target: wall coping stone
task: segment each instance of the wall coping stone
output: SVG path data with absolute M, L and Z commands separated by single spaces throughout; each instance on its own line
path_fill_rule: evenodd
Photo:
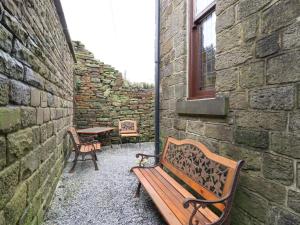
M 176 104 L 176 113 L 178 114 L 197 115 L 216 116 L 220 116 L 224 117 L 227 116 L 228 112 L 228 108 L 229 102 L 227 97 L 218 97 L 216 98 L 190 100 L 178 101 Z

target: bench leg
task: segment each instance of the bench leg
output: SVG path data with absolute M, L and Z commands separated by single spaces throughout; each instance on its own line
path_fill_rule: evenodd
M 135 198 L 139 198 L 140 194 L 141 184 L 141 182 L 139 182 L 137 188 L 135 195 Z
M 69 172 L 69 173 L 73 173 L 76 165 L 77 163 L 78 158 L 79 154 L 79 153 L 75 151 L 75 157 L 73 161 L 73 165 Z
M 96 160 L 96 153 L 94 152 L 91 153 L 93 164 L 94 162 L 95 170 L 99 170 L 98 167 Z

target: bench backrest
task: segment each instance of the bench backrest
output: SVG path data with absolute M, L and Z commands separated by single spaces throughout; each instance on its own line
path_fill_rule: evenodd
M 78 134 L 75 128 L 74 127 L 70 127 L 67 132 L 69 133 L 73 141 L 76 145 L 80 145 L 80 139 Z
M 137 133 L 137 122 L 133 120 L 122 120 L 124 121 L 119 121 L 119 130 L 120 134 Z
M 203 197 L 208 200 L 217 200 L 228 195 L 231 191 L 238 164 L 237 162 L 213 153 L 204 145 L 202 143 L 191 140 L 178 140 L 168 137 L 161 159 L 162 164 L 175 175 Z M 223 211 L 225 207 L 223 204 L 217 204 L 215 205 L 219 210 Z

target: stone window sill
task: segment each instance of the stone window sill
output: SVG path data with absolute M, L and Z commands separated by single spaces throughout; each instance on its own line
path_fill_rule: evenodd
M 223 117 L 227 116 L 228 112 L 228 98 L 224 97 L 216 97 L 218 98 L 202 99 L 192 100 L 178 101 L 176 104 L 176 113 L 179 114 L 188 115 L 199 116 L 203 115 L 204 116 L 218 116 Z

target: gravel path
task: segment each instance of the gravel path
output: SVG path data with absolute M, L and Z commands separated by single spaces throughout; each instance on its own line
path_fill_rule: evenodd
M 140 198 L 133 198 L 137 185 L 137 180 L 134 174 L 129 173 L 129 169 L 133 166 L 137 164 L 136 153 L 141 152 L 153 154 L 154 150 L 154 143 L 143 143 L 141 148 L 134 144 L 124 145 L 122 149 L 116 145 L 112 149 L 106 146 L 102 151 L 97 154 L 98 160 L 99 171 L 95 171 L 92 161 L 78 162 L 74 174 L 67 173 L 72 165 L 73 155 L 69 160 L 58 185 L 50 208 L 45 217 L 44 225 L 113 225 L 117 224 L 136 225 L 165 225 L 157 209 L 146 192 L 142 188 Z

